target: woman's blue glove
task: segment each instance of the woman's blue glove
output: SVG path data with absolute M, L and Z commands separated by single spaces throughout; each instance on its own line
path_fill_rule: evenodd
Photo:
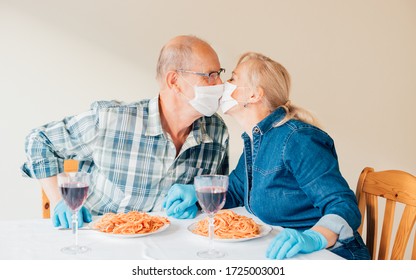
M 63 200 L 62 200 L 55 206 L 52 221 L 54 226 L 56 227 L 60 226 L 63 228 L 71 228 L 72 226 L 72 210 L 67 206 Z M 82 207 L 78 212 L 78 227 L 82 227 L 84 222 L 88 223 L 92 221 L 92 216 L 88 209 L 83 206 Z
M 167 196 L 163 206 L 166 210 L 167 215 L 179 219 L 190 219 L 195 217 L 197 213 L 198 209 L 196 205 L 197 199 L 195 190 L 194 185 L 178 184 L 174 184 L 170 189 Z
M 266 257 L 272 259 L 280 259 L 289 258 L 294 256 L 299 253 L 309 253 L 323 249 L 327 247 L 327 241 L 325 237 L 320 233 L 316 231 L 312 230 L 307 230 L 303 232 L 298 231 L 293 229 L 285 229 L 277 235 L 268 248 L 266 253 Z

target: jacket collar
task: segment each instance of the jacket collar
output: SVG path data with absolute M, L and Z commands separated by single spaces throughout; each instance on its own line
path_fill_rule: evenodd
M 258 133 L 263 134 L 267 133 L 267 132 L 273 128 L 274 128 L 273 124 L 274 125 L 284 119 L 287 113 L 286 112 L 282 107 L 279 107 L 262 120 L 256 125 L 254 126 L 252 130 L 252 134 Z M 242 136 L 244 139 L 244 137 L 248 137 L 247 133 L 244 132 Z

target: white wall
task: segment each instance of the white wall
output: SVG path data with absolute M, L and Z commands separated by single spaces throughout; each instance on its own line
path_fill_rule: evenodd
M 250 50 L 264 53 L 285 65 L 293 77 L 292 101 L 316 113 L 327 131 L 335 140 L 342 172 L 354 190 L 360 171 L 367 165 L 378 169 L 400 169 L 416 174 L 416 139 L 414 106 L 416 102 L 416 0 L 361 0 L 339 1 L 328 0 L 310 1 L 306 0 L 206 1 L 177 0 L 173 1 L 155 0 L 142 1 L 90 0 L 57 1 L 51 0 L 0 0 L 0 91 L 2 98 L 2 107 L 0 111 L 0 170 L 2 178 L 0 219 L 20 219 L 40 217 L 40 189 L 35 181 L 21 177 L 19 168 L 25 160 L 24 138 L 31 128 L 86 110 L 92 101 L 115 99 L 128 101 L 155 96 L 158 92 L 154 77 L 156 60 L 161 46 L 172 37 L 181 34 L 194 34 L 210 42 L 218 52 L 223 67 L 227 69 L 226 78 L 231 72 L 240 54 Z M 231 133 L 231 167 L 235 166 L 242 147 L 240 136 L 241 131 L 233 121 L 226 117 Z

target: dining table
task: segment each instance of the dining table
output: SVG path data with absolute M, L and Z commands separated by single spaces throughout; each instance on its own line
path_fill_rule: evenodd
M 0 221 L 0 260 L 198 260 L 197 252 L 208 248 L 209 243 L 208 238 L 191 232 L 191 227 L 198 221 L 206 217 L 205 213 L 198 213 L 195 219 L 176 219 L 168 216 L 170 223 L 165 229 L 152 234 L 128 236 L 113 234 L 106 234 L 94 229 L 87 224 L 78 231 L 78 244 L 90 247 L 87 252 L 75 255 L 61 253 L 61 248 L 73 244 L 74 238 L 72 231 L 67 229 L 54 228 L 50 219 L 6 220 Z M 252 218 L 255 222 L 263 226 L 264 231 L 259 238 L 247 238 L 243 240 L 233 239 L 220 240 L 214 238 L 214 247 L 226 253 L 223 259 L 232 260 L 266 260 L 266 250 L 273 239 L 283 228 L 276 226 L 270 227 L 251 214 L 243 207 L 230 209 L 238 214 Z M 292 258 L 302 260 L 343 260 L 343 258 L 325 249 L 307 254 L 299 254 Z M 166 217 L 166 212 L 152 212 L 148 214 Z M 101 217 L 94 216 L 93 222 Z

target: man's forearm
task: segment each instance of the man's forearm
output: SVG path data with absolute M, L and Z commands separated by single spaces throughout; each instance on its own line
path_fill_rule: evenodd
M 46 178 L 42 179 L 39 179 L 41 186 L 49 200 L 51 207 L 50 209 L 54 209 L 56 205 L 62 198 L 58 188 L 57 177 L 58 176 L 54 176 Z

